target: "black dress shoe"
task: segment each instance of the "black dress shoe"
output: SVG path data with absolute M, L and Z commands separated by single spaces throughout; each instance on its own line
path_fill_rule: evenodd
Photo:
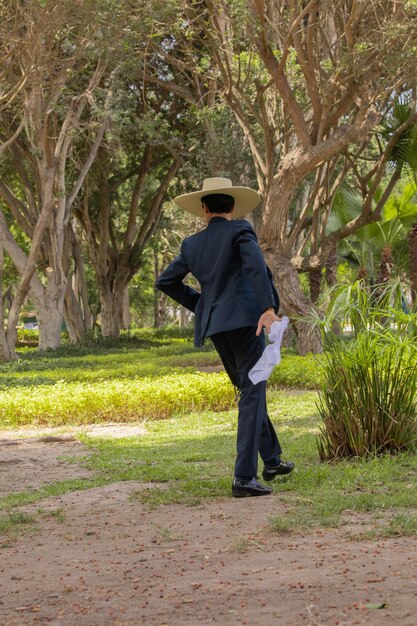
M 290 474 L 294 468 L 294 463 L 290 461 L 283 461 L 281 460 L 280 464 L 275 467 L 265 466 L 262 473 L 263 479 L 266 481 L 271 481 L 278 476 L 282 476 Z
M 250 480 L 243 480 L 234 478 L 232 485 L 232 493 L 233 497 L 243 497 L 258 496 L 269 495 L 272 491 L 272 489 L 262 485 L 253 478 Z

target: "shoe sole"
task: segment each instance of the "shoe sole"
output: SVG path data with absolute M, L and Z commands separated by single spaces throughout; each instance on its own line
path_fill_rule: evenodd
M 273 492 L 271 491 L 260 493 L 238 492 L 236 492 L 232 491 L 232 496 L 238 498 L 252 497 L 256 497 L 269 495 Z
M 262 473 L 263 480 L 267 482 L 271 482 L 273 480 L 278 477 L 287 477 L 292 472 L 294 468 L 291 468 L 290 470 L 286 472 L 276 473 L 272 475 Z

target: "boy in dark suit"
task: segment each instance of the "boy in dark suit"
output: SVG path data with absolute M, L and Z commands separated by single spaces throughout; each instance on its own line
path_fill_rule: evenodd
M 263 478 L 268 481 L 291 472 L 295 464 L 281 460 L 281 448 L 266 408 L 266 381 L 253 385 L 247 375 L 264 350 L 263 327 L 269 332 L 271 324 L 279 319 L 277 315 L 279 299 L 261 252 L 252 226 L 245 220 L 232 219 L 246 214 L 259 204 L 259 195 L 254 190 L 243 187 L 234 187 L 229 179 L 212 178 L 205 180 L 201 191 L 178 196 L 174 201 L 182 209 L 205 218 L 208 227 L 183 241 L 180 253 L 157 280 L 156 287 L 187 308 L 195 313 L 195 346 L 201 346 L 207 336 L 211 338 L 233 385 L 239 389 L 239 407 L 237 441 L 237 454 L 232 485 L 232 495 L 238 497 L 268 495 L 272 490 L 256 481 L 259 452 L 264 463 Z M 201 293 L 181 282 L 189 272 L 196 277 L 201 287 Z

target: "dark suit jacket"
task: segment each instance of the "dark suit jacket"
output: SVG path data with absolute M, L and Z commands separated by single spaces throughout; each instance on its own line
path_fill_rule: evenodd
M 270 306 L 278 311 L 279 299 L 272 281 L 272 276 L 264 261 L 253 227 L 245 220 L 227 220 L 221 217 L 213 217 L 205 229 L 185 239 L 182 243 L 180 253 L 160 276 L 156 282 L 156 287 L 179 303 L 195 313 L 195 346 L 201 346 L 205 338 L 217 333 L 247 326 L 257 326 L 260 315 Z M 191 272 L 200 283 L 201 293 L 190 287 L 183 284 L 184 277 Z

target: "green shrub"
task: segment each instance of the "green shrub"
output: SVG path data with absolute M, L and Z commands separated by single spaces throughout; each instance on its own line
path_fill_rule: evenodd
M 18 328 L 17 339 L 17 344 L 16 342 L 17 347 L 37 347 L 39 338 L 39 330 L 34 330 L 23 328 Z
M 207 409 L 218 411 L 229 409 L 234 399 L 233 388 L 225 373 L 213 374 L 178 374 L 156 378 L 109 380 L 91 383 L 68 383 L 62 382 L 44 388 L 36 393 L 31 393 L 30 403 L 27 399 L 27 389 L 19 387 L 0 394 L 0 422 L 3 427 L 11 427 L 29 424 L 48 425 L 79 424 L 107 421 L 133 421 L 145 419 L 160 419 L 169 417 L 177 413 Z
M 174 414 L 203 409 L 216 411 L 229 408 L 234 398 L 233 388 L 225 374 L 198 374 L 195 369 L 219 365 L 221 361 L 211 342 L 207 341 L 203 347 L 196 349 L 190 337 L 179 337 L 177 328 L 174 338 L 155 340 L 156 331 L 145 329 L 145 337 L 136 336 L 115 341 L 78 346 L 65 346 L 57 350 L 42 352 L 30 348 L 20 352 L 20 360 L 0 365 L 0 424 L 5 427 L 33 424 L 61 424 L 164 418 Z M 283 361 L 270 378 L 272 386 L 315 388 L 319 385 L 321 372 L 314 357 L 298 357 L 285 351 Z
M 324 385 L 319 394 L 318 408 L 323 423 L 317 442 L 321 459 L 332 459 L 403 451 L 414 447 L 417 440 L 417 352 L 416 341 L 417 315 L 390 306 L 389 286 L 380 286 L 372 293 L 366 292 L 360 282 L 354 286 L 340 290 L 332 304 L 328 318 L 321 323 L 327 328 L 324 370 Z M 352 341 L 343 341 L 336 335 L 332 335 L 328 330 L 335 319 L 341 324 L 347 321 L 347 312 L 354 330 Z
M 150 340 L 173 339 L 192 339 L 194 335 L 194 329 L 193 325 L 192 325 L 181 328 L 177 326 L 166 326 L 159 328 L 140 328 L 123 332 L 124 334 L 131 337 L 136 337 L 140 339 Z
M 320 392 L 318 406 L 323 425 L 318 442 L 320 457 L 324 459 L 403 451 L 415 444 L 417 433 L 417 408 L 416 404 L 417 372 L 415 355 L 404 346 L 400 347 L 394 344 L 384 346 L 369 333 L 358 336 L 354 342 L 347 344 L 344 349 L 333 349 L 326 353 L 327 362 L 325 366 L 325 386 Z
M 323 360 L 323 355 L 311 355 L 303 356 L 289 355 L 284 353 L 281 362 L 273 371 L 269 379 L 269 384 L 274 386 L 287 387 L 293 387 L 305 389 L 317 389 L 321 387 L 324 381 Z

